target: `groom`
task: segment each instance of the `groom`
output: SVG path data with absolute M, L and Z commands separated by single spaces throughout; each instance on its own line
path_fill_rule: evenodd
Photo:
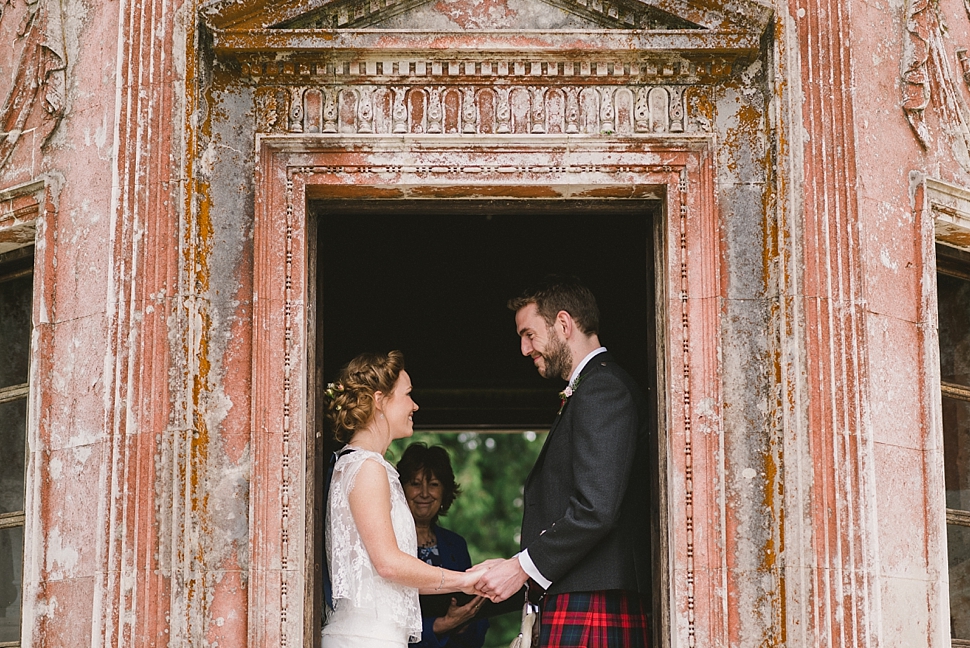
M 543 589 L 540 644 L 543 648 L 597 645 L 647 648 L 650 557 L 646 455 L 647 409 L 645 400 L 631 377 L 619 367 L 598 340 L 599 312 L 592 292 L 572 278 L 553 277 L 511 302 L 522 354 L 531 358 L 543 378 L 568 380 L 561 397 L 562 405 L 541 452 L 525 484 L 521 552 L 511 559 L 490 561 L 478 585 L 479 592 L 497 602 L 508 598 L 530 580 L 530 590 Z

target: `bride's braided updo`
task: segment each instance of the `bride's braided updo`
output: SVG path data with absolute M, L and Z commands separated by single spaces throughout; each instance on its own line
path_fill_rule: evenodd
M 348 442 L 356 430 L 364 428 L 375 414 L 375 403 L 374 394 L 379 391 L 389 397 L 400 374 L 404 369 L 404 357 L 400 351 L 392 351 L 386 354 L 374 353 L 362 353 L 352 360 L 342 369 L 336 382 L 329 384 L 325 393 L 327 400 L 327 414 L 333 425 L 334 435 L 337 441 L 344 443 Z

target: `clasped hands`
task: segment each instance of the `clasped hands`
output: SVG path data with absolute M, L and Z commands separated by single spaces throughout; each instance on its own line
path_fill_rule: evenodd
M 517 557 L 506 559 L 490 559 L 468 569 L 466 573 L 478 575 L 476 582 L 469 579 L 470 589 L 463 589 L 465 593 L 484 597 L 496 603 L 506 600 L 520 590 L 529 577 L 522 568 Z

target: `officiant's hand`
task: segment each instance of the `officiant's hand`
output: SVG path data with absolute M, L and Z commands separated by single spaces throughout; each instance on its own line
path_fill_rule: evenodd
M 483 573 L 476 587 L 477 593 L 488 598 L 492 601 L 497 603 L 505 600 L 520 590 L 529 577 L 522 568 L 517 557 L 508 559 L 487 562 L 491 563 Z
M 433 624 L 433 630 L 435 634 L 440 636 L 448 633 L 472 620 L 479 610 L 485 599 L 481 596 L 476 596 L 464 605 L 459 606 L 456 599 L 452 598 L 447 612 L 445 616 L 436 618 Z

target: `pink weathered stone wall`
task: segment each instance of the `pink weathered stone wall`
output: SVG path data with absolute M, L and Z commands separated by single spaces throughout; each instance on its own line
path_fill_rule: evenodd
M 922 177 L 929 176 L 967 187 L 966 104 L 968 94 L 955 51 L 967 44 L 970 20 L 962 3 L 848 3 L 820 1 L 778 7 L 783 29 L 778 60 L 801 77 L 795 87 L 778 87 L 797 130 L 786 146 L 791 156 L 785 180 L 792 183 L 788 209 L 793 237 L 784 242 L 780 271 L 787 352 L 782 370 L 784 499 L 786 623 L 786 640 L 803 645 L 825 636 L 834 645 L 940 646 L 949 644 L 941 447 L 935 329 L 935 260 L 932 215 L 923 206 Z
M 304 446 L 277 453 L 291 439 L 305 441 L 304 410 L 283 421 L 283 371 L 294 402 L 305 408 L 305 372 L 283 358 L 287 332 L 298 334 L 288 358 L 299 358 L 305 294 L 287 297 L 286 264 L 253 265 L 257 259 L 279 259 L 281 242 L 259 237 L 261 214 L 297 225 L 289 244 L 303 245 L 299 205 L 285 196 L 315 183 L 340 191 L 434 192 L 470 182 L 456 170 L 428 179 L 370 143 L 382 140 L 451 168 L 500 140 L 578 171 L 515 170 L 517 187 L 554 186 L 565 197 L 624 185 L 665 186 L 673 218 L 686 205 L 684 242 L 669 220 L 667 334 L 668 493 L 671 646 L 947 646 L 948 618 L 936 355 L 933 226 L 922 185 L 924 176 L 970 187 L 970 96 L 957 50 L 970 47 L 970 17 L 960 1 L 879 3 L 809 0 L 769 5 L 666 1 L 648 3 L 684 19 L 723 27 L 722 51 L 753 43 L 727 67 L 709 50 L 719 34 L 590 35 L 590 30 L 621 15 L 572 12 L 525 0 L 418 4 L 368 25 L 412 31 L 391 36 L 262 30 L 275 22 L 343 18 L 303 14 L 330 5 L 310 2 L 130 3 L 8 2 L 1 18 L 0 93 L 0 245 L 16 245 L 36 235 L 34 342 L 30 406 L 24 644 L 39 646 L 275 646 L 305 642 L 306 511 L 311 509 Z M 452 88 L 437 118 L 396 100 L 404 85 L 433 94 L 438 84 Z M 465 99 L 472 87 L 513 91 L 488 127 Z M 465 56 L 415 81 L 396 62 L 446 51 Z M 471 36 L 462 29 L 582 29 L 568 38 L 510 32 Z M 661 178 L 679 163 L 694 173 L 682 188 Z M 335 166 L 305 177 L 286 170 L 315 160 Z M 582 104 L 582 88 L 608 92 L 614 103 Z M 487 171 L 471 184 L 499 186 L 511 171 Z M 502 75 L 483 66 L 496 51 L 512 62 Z M 361 113 L 356 92 L 384 98 Z M 643 63 L 651 47 L 671 65 Z M 619 158 L 641 170 L 608 170 Z M 385 175 L 360 181 L 358 166 Z
M 214 335 L 209 315 L 212 233 L 194 180 L 200 110 L 196 6 L 157 2 L 97 3 L 42 1 L 33 5 L 15 2 L 4 6 L 0 27 L 6 46 L 0 49 L 3 130 L 8 134 L 0 152 L 0 190 L 23 203 L 22 186 L 38 206 L 33 217 L 4 211 L 0 227 L 15 233 L 28 218 L 36 231 L 34 342 L 31 379 L 23 637 L 26 645 L 245 645 L 245 567 L 248 555 L 246 516 L 248 419 L 245 396 L 238 401 L 244 434 L 220 423 L 232 406 L 221 385 L 240 353 L 239 345 L 230 346 L 228 331 Z M 218 266 L 218 276 L 233 276 L 234 267 Z

